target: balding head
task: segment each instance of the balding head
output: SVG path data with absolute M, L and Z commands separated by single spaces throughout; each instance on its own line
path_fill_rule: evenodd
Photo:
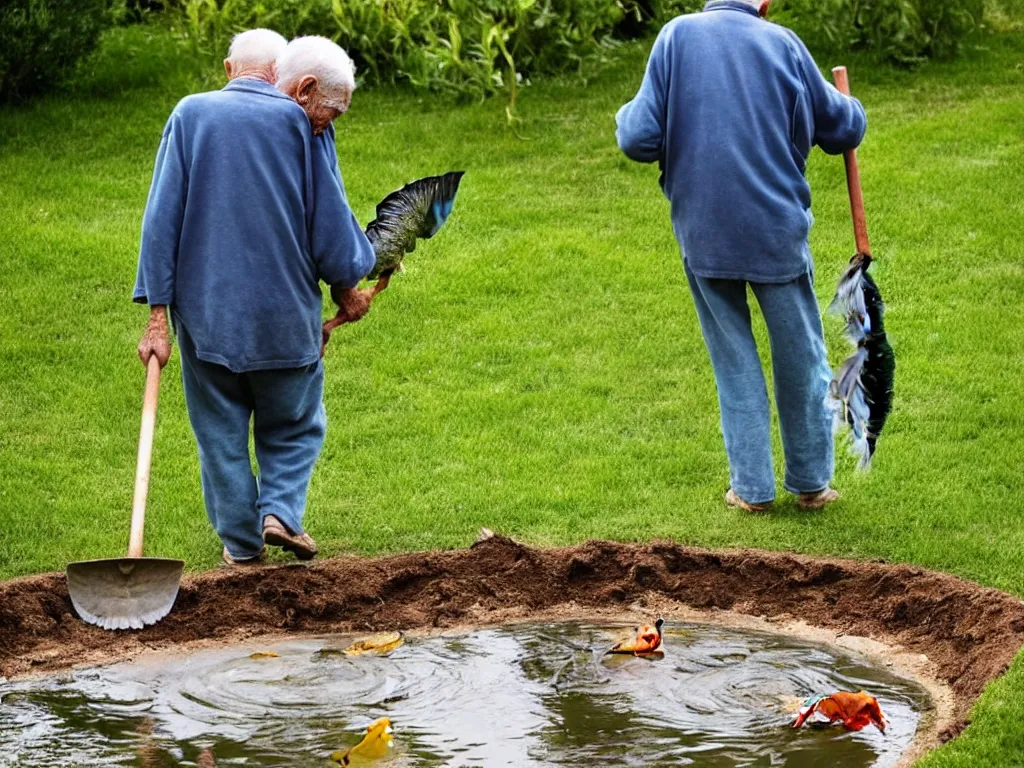
M 307 113 L 315 133 L 319 133 L 341 114 L 347 111 L 355 86 L 354 65 L 344 50 L 327 38 L 315 36 L 305 36 L 291 41 L 277 62 L 278 88 L 298 102 Z
M 228 55 L 224 62 L 225 71 L 229 80 L 241 77 L 251 77 L 274 84 L 277 79 L 276 61 L 283 54 L 288 44 L 283 36 L 269 29 L 254 29 L 240 33 L 233 38 L 229 48 Z

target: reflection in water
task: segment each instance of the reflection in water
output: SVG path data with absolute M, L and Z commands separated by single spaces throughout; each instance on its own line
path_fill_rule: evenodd
M 248 658 L 251 653 L 272 648 L 249 646 L 200 651 L 185 657 L 163 656 L 0 687 L 0 766 L 203 766 L 326 766 L 329 753 L 357 743 L 371 721 L 386 715 L 394 723 L 396 754 L 383 762 L 388 768 L 441 766 L 649 766 L 833 768 L 881 768 L 894 765 L 912 739 L 928 696 L 917 686 L 837 650 L 784 637 L 691 624 L 666 627 L 664 660 L 601 655 L 622 634 L 619 627 L 559 623 L 480 630 L 469 634 L 413 639 L 387 657 L 342 655 L 352 637 L 306 638 L 273 644 L 278 657 Z M 857 733 L 789 729 L 796 700 L 818 692 L 864 689 L 877 696 L 891 724 L 884 737 L 872 729 Z

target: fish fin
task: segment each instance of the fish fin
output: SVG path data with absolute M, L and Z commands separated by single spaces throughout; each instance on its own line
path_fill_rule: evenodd
M 376 218 L 367 225 L 366 234 L 374 248 L 378 263 L 368 277 L 373 279 L 386 269 L 397 267 L 406 253 L 415 250 L 417 238 L 428 239 L 437 233 L 451 214 L 456 196 L 464 171 L 452 171 L 439 176 L 426 177 L 410 183 L 385 197 L 376 207 Z
M 830 397 L 837 402 L 833 406 L 833 423 L 834 431 L 841 430 L 844 424 L 849 425 L 851 437 L 851 452 L 858 460 L 858 469 L 865 470 L 869 468 L 872 454 L 868 439 L 869 435 L 868 424 L 871 414 L 868 394 L 864 382 L 865 367 L 869 357 L 869 352 L 865 347 L 861 346 L 841 364 L 840 368 L 836 371 L 830 387 Z
M 851 311 L 857 311 L 863 314 L 865 309 L 864 302 L 863 274 L 867 267 L 866 263 L 855 256 L 850 265 L 841 276 L 837 286 L 836 292 L 828 308 L 829 313 L 848 315 Z

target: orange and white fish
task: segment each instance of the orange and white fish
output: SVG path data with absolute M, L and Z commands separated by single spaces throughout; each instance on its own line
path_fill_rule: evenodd
M 361 758 L 371 760 L 387 756 L 393 748 L 393 741 L 391 723 L 389 718 L 384 717 L 375 721 L 367 728 L 367 732 L 363 739 L 356 745 L 346 750 L 338 750 L 330 755 L 330 759 L 342 766 L 348 766 L 352 764 L 353 758 Z
M 801 727 L 815 715 L 820 715 L 829 724 L 840 722 L 847 730 L 859 731 L 869 725 L 874 725 L 884 734 L 886 722 L 877 699 L 863 691 L 857 693 L 837 692 L 829 695 L 820 694 L 806 700 L 793 724 L 794 728 Z
M 658 618 L 654 625 L 643 625 L 637 628 L 635 639 L 619 643 L 609 650 L 609 654 L 630 654 L 638 656 L 662 654 L 662 629 L 664 622 L 664 618 Z

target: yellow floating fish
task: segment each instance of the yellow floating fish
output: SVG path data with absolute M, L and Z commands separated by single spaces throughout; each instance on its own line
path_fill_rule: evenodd
M 249 655 L 249 659 L 275 658 L 279 658 L 279 654 L 272 652 L 255 652 Z
M 358 744 L 346 750 L 338 750 L 330 755 L 331 760 L 343 766 L 349 766 L 354 758 L 374 759 L 387 756 L 393 747 L 391 720 L 385 717 L 375 721 L 368 727 L 366 735 Z
M 344 650 L 345 655 L 352 655 L 371 654 L 384 655 L 401 646 L 404 642 L 403 635 L 399 632 L 392 632 L 388 633 L 380 633 L 357 640 Z

